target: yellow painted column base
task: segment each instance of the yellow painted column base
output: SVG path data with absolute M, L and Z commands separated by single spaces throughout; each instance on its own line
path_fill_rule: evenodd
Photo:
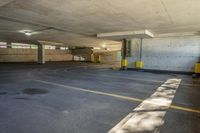
M 196 63 L 195 66 L 195 73 L 200 73 L 200 63 Z
M 102 56 L 100 54 L 98 58 L 99 63 L 102 63 Z
M 135 67 L 138 69 L 140 69 L 144 67 L 144 62 L 142 61 L 136 61 L 135 63 Z
M 128 65 L 128 60 L 124 59 L 126 60 L 121 60 L 121 66 L 123 67 L 127 67 Z

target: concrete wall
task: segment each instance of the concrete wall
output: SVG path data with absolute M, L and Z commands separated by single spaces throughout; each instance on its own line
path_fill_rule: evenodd
M 92 58 L 94 63 L 95 62 L 106 63 L 113 64 L 111 63 L 116 64 L 120 64 L 121 60 L 121 51 L 111 51 L 107 52 L 103 52 L 97 53 L 93 53 Z
M 73 56 L 71 55 L 69 51 L 59 50 L 45 50 L 45 60 L 48 61 L 72 61 Z
M 194 64 L 199 61 L 200 57 L 200 37 L 190 36 L 186 37 L 175 37 L 161 38 L 147 39 L 143 39 L 142 61 L 144 61 L 144 68 L 146 69 L 163 70 L 178 71 L 193 72 L 194 70 Z M 132 42 L 132 57 L 128 57 L 129 64 L 129 68 L 134 68 L 134 61 L 139 60 L 140 48 L 140 40 L 138 39 L 133 39 Z
M 37 49 L 14 49 L 8 48 L 6 49 L 0 49 L 0 62 L 36 62 L 37 60 Z M 72 55 L 68 52 L 70 51 L 54 50 L 45 50 L 45 60 L 48 61 L 71 61 L 72 59 Z
M 72 50 L 72 54 L 74 57 L 74 61 L 82 61 L 80 60 L 75 59 L 78 58 L 80 59 L 81 56 L 82 60 L 84 57 L 84 61 L 91 61 L 92 48 L 88 47 L 89 48 L 77 49 Z

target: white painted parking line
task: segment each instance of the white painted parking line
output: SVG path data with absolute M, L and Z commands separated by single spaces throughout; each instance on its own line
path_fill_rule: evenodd
M 139 106 L 134 109 L 132 113 L 128 114 L 125 118 L 107 133 L 136 133 L 141 132 L 139 133 L 145 132 L 149 132 L 158 133 L 161 126 L 163 125 L 164 121 L 164 117 L 168 108 L 169 108 L 171 104 L 177 89 L 180 85 L 181 79 L 168 79 L 165 83 L 161 85 L 151 97 L 143 101 Z

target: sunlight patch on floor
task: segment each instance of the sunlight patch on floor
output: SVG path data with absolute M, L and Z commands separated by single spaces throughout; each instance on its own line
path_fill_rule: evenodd
M 157 89 L 155 93 L 152 94 L 150 98 L 148 98 L 142 102 L 139 106 L 134 109 L 132 113 L 128 114 L 128 116 L 126 117 L 112 129 L 108 132 L 111 133 L 125 133 L 152 132 L 157 133 L 159 132 L 159 128 L 163 125 L 164 121 L 164 117 L 168 108 L 169 108 L 175 95 L 176 91 L 179 86 L 181 82 L 181 79 L 169 79 Z

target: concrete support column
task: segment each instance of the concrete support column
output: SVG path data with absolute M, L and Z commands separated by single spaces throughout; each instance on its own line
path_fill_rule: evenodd
M 38 64 L 45 64 L 45 45 L 43 45 L 39 44 L 38 47 L 38 53 L 37 51 L 38 59 Z
M 11 42 L 7 42 L 7 48 L 12 48 L 12 43 Z
M 135 68 L 138 69 L 142 69 L 144 66 L 144 62 L 142 60 L 142 54 L 143 50 L 142 52 L 143 46 L 143 40 L 142 37 L 140 41 L 139 54 L 139 61 L 138 59 L 135 63 Z
M 127 58 L 127 41 L 128 40 L 124 39 L 122 41 L 122 46 L 121 53 L 122 57 L 121 64 L 121 69 L 126 70 L 127 68 L 128 62 L 126 56 Z
M 143 43 L 143 39 L 141 38 L 140 46 L 139 53 L 140 53 L 139 60 L 142 61 L 142 53 Z
M 60 50 L 60 46 L 56 46 L 56 50 Z

